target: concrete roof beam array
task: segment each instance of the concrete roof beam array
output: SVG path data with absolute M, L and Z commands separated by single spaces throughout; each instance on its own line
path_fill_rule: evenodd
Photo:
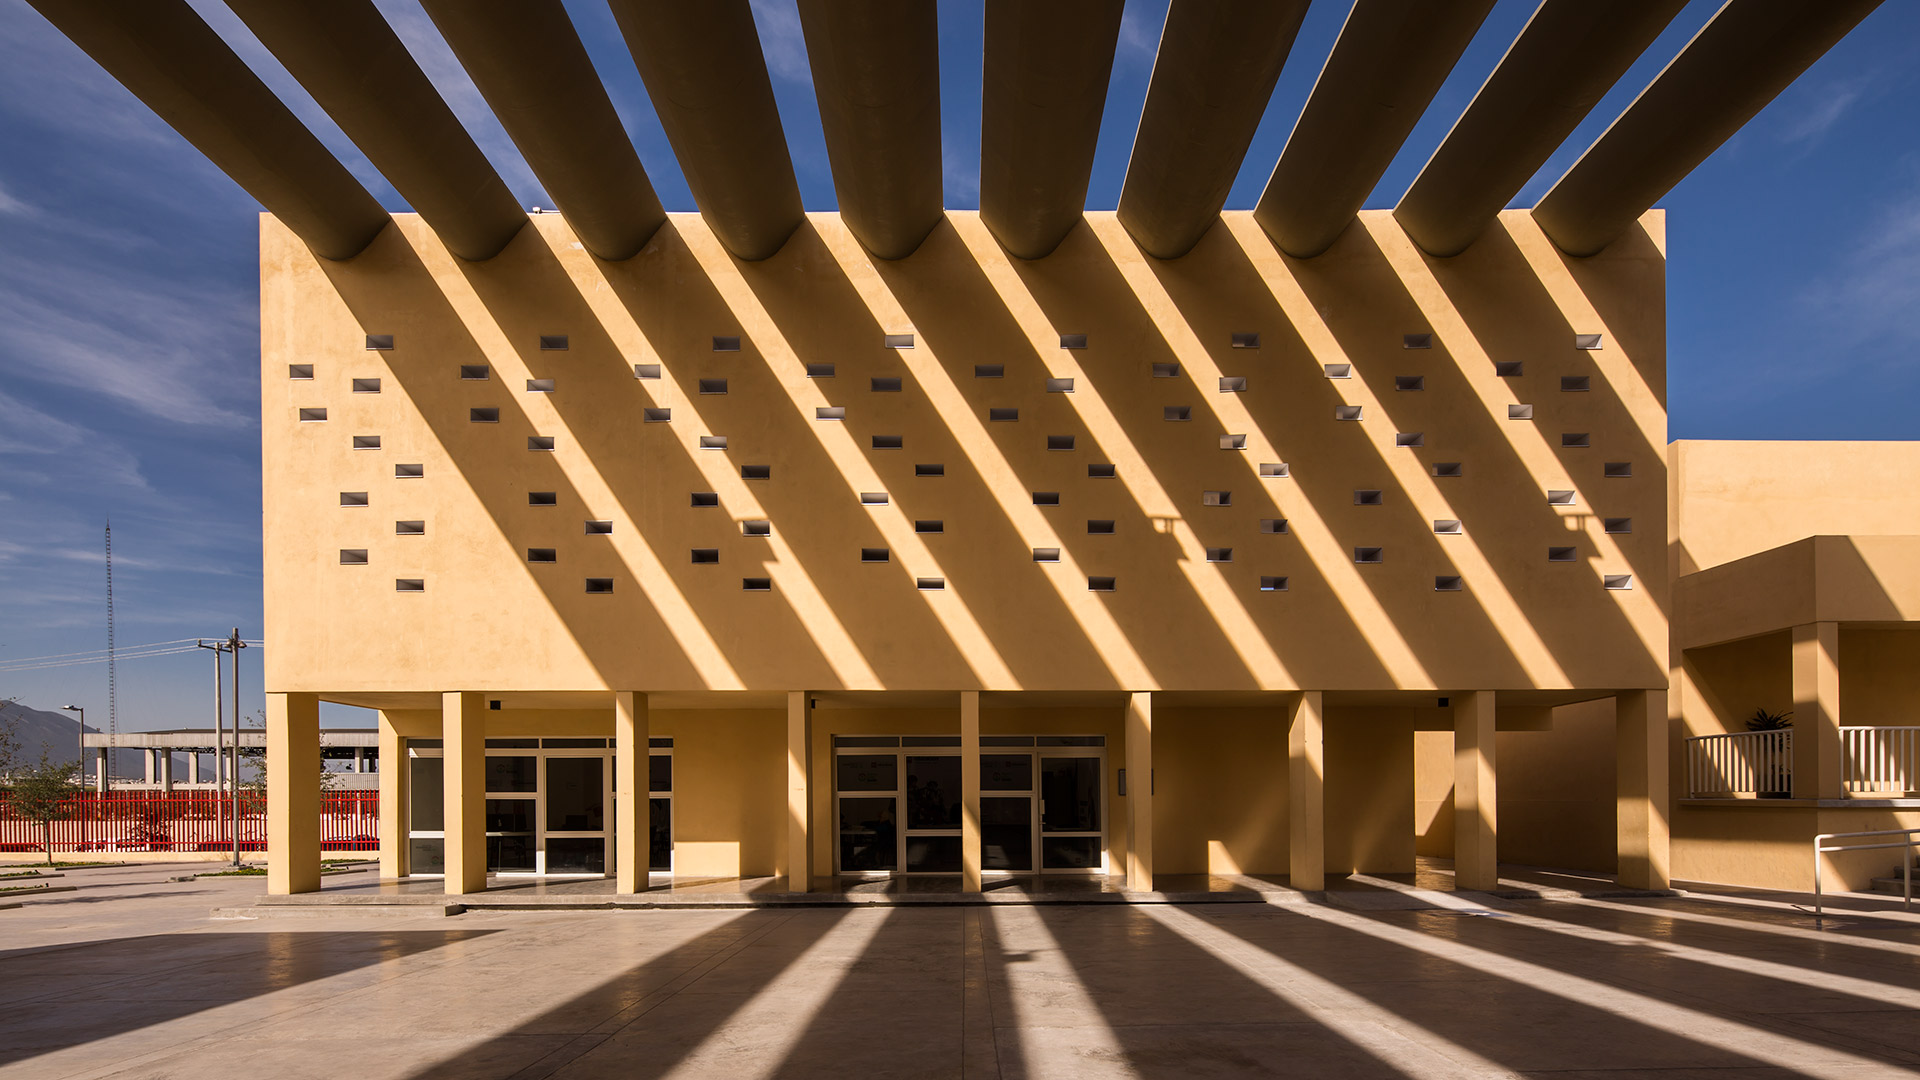
M 1309 258 L 1325 252 L 1351 223 L 1471 41 L 1492 6 L 1492 0 L 1456 0 L 1444 4 L 1426 0 L 1357 0 L 1255 209 L 1254 218 L 1281 249 L 1294 257 Z
M 662 205 L 594 67 L 560 0 L 422 0 L 423 7 L 587 250 L 605 260 L 621 261 L 639 252 L 666 218 Z
M 365 248 L 391 219 L 385 210 L 194 11 L 182 0 L 144 0 L 136 5 L 113 0 L 29 0 L 43 16 L 304 241 L 315 254 L 331 260 L 349 259 Z
M 228 6 L 291 73 L 458 257 L 481 262 L 498 254 L 526 223 L 526 214 L 371 0 L 227 0 Z
M 610 5 L 693 196 L 707 224 L 733 256 L 752 262 L 775 255 L 804 219 L 804 210 L 760 42 L 747 0 L 610 0 Z
M 1187 254 L 1217 219 L 1257 129 L 1307 9 L 1307 0 L 1173 0 L 1167 14 L 1116 217 L 1143 250 L 1163 260 Z
M 1439 258 L 1456 255 L 1471 245 L 1685 6 L 1687 0 L 1618 0 L 1604 5 L 1585 0 L 1545 0 L 1395 208 L 1395 218 L 1424 251 Z
M 938 26 L 934 0 L 800 0 L 798 7 L 839 206 L 850 231 L 868 252 L 884 260 L 909 256 L 941 220 L 943 212 Z
M 988 0 L 985 13 L 980 200 L 981 220 L 1005 250 L 1024 260 L 1049 255 L 1082 219 L 1124 5 L 1122 0 L 1059 0 L 1042 4 L 1013 0 Z
M 1880 0 L 1820 0 L 1816 3 L 1728 2 L 1539 202 L 1532 214 L 1548 237 L 1565 253 L 1576 256 L 1594 255 L 1615 239 L 1877 7 Z

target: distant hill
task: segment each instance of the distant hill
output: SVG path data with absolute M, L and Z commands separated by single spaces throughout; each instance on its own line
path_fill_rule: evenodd
M 44 748 L 50 761 L 72 763 L 78 755 L 79 727 L 77 719 L 68 714 L 34 709 L 15 702 L 0 709 L 0 716 L 15 723 L 19 745 L 19 758 L 25 764 L 37 763 Z M 141 750 L 121 749 L 114 752 L 114 776 L 124 778 L 138 778 L 144 776 Z M 97 733 L 98 729 L 88 724 L 87 732 Z

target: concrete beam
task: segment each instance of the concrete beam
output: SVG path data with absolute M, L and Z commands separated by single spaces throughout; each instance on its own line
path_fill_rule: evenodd
M 370 0 L 227 0 L 228 5 L 336 122 L 457 257 L 481 262 L 498 254 L 527 222 L 526 214 Z
M 1308 6 L 1306 0 L 1173 0 L 1168 12 L 1118 208 L 1117 218 L 1142 249 L 1163 260 L 1188 253 L 1219 215 L 1268 102 Z
M 1873 10 L 1880 0 L 1823 0 L 1819 3 L 1727 3 L 1543 198 L 1533 211 L 1536 221 L 1561 250 L 1573 256 L 1594 255 L 1622 233 Z
M 610 5 L 690 189 L 706 221 L 730 254 L 752 262 L 774 255 L 804 220 L 804 211 L 757 33 L 747 0 L 710 0 L 698 4 L 675 0 L 610 0 Z
M 1621 0 L 1603 5 L 1584 0 L 1545 0 L 1395 208 L 1395 218 L 1425 252 L 1441 258 L 1458 254 L 1475 241 L 1686 4 L 1686 0 Z
M 421 0 L 426 11 L 583 245 L 599 258 L 618 262 L 638 253 L 666 218 L 655 190 L 560 0 Z
M 389 221 L 388 213 L 183 0 L 146 0 L 136 5 L 109 0 L 29 0 L 44 17 L 324 259 L 349 259 L 363 250 Z
M 1037 259 L 1050 254 L 1082 218 L 1124 4 L 1121 0 L 1059 0 L 1038 4 L 1014 0 L 988 0 L 985 13 L 980 200 L 980 219 L 1001 245 L 1018 258 Z
M 897 260 L 911 254 L 940 221 L 943 213 L 940 120 L 938 24 L 933 0 L 799 0 L 798 7 L 840 211 L 851 233 L 873 256 Z
M 1332 245 L 1355 217 L 1492 8 L 1492 0 L 1434 3 L 1429 0 L 1357 0 L 1256 206 L 1254 218 L 1284 252 L 1299 258 L 1316 257 Z

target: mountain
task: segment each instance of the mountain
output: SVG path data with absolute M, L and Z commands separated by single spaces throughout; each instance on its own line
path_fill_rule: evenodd
M 70 763 L 76 759 L 79 749 L 79 723 L 72 715 L 33 709 L 18 702 L 0 708 L 0 721 L 11 722 L 18 741 L 18 761 L 25 766 L 37 763 L 44 748 L 50 761 Z M 116 777 L 137 779 L 144 775 L 141 751 L 134 749 L 115 750 L 113 772 Z M 88 733 L 97 733 L 98 729 L 88 724 Z

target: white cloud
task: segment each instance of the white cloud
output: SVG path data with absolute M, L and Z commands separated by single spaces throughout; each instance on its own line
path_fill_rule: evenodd
M 811 72 L 802 29 L 795 0 L 751 0 L 751 8 L 763 52 L 772 78 L 811 86 Z
M 1913 192 L 1884 210 L 1852 245 L 1833 270 L 1803 294 L 1802 301 L 1815 312 L 1818 319 L 1827 325 L 1834 344 L 1848 347 L 1897 337 L 1911 341 L 1915 334 L 1915 313 L 1920 311 L 1920 192 Z
M 111 485 L 150 493 L 152 489 L 133 454 L 115 440 L 98 432 L 49 414 L 0 391 L 0 415 L 7 419 L 0 427 L 0 459 L 6 459 L 9 484 L 23 487 L 32 482 L 58 483 L 65 477 L 85 476 L 89 483 Z M 46 459 L 60 457 L 57 477 Z M 0 550 L 0 559 L 8 553 Z
M 1872 72 L 1808 89 L 1796 97 L 1795 106 L 1782 117 L 1776 128 L 1776 137 L 1784 144 L 1815 143 L 1837 124 L 1856 104 L 1872 95 L 1877 80 Z

